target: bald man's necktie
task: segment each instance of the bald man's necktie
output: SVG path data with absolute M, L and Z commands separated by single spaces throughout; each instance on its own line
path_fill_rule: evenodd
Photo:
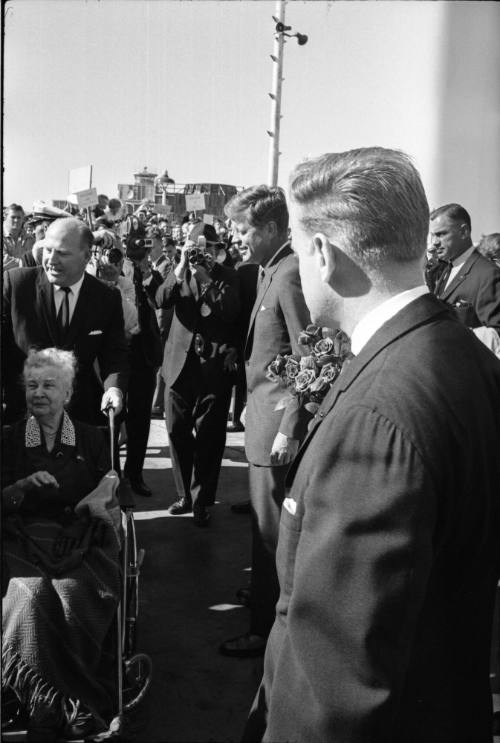
M 435 288 L 434 293 L 438 298 L 444 290 L 448 281 L 453 265 L 452 261 L 448 261 L 437 281 Z
M 59 308 L 56 320 L 57 322 L 59 341 L 61 346 L 64 342 L 70 322 L 69 294 L 71 291 L 71 287 L 61 287 L 60 291 L 64 292 L 64 296 Z

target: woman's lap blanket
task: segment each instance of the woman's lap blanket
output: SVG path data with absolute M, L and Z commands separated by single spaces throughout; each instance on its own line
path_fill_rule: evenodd
M 120 516 L 115 494 L 117 481 L 104 483 L 104 477 L 99 486 L 75 508 L 81 513 L 68 527 L 53 521 L 34 520 L 27 523 L 12 517 L 4 535 L 4 558 L 8 564 L 10 579 L 8 589 L 3 601 L 2 684 L 11 687 L 31 716 L 43 719 L 46 710 L 70 722 L 81 704 L 87 707 L 97 719 L 108 724 L 116 708 L 116 610 L 120 595 Z

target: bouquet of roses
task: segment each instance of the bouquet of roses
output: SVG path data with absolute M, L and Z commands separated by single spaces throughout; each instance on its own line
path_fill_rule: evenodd
M 313 325 L 308 325 L 306 329 L 300 333 L 298 340 L 299 344 L 307 347 L 308 355 L 300 356 L 295 354 L 283 355 L 278 355 L 268 367 L 266 377 L 276 383 L 280 383 L 287 389 L 287 396 L 278 403 L 277 409 L 285 406 L 290 397 L 298 397 L 307 410 L 314 414 L 318 408 L 333 383 L 340 373 L 345 360 L 351 357 L 349 337 L 342 330 L 334 330 Z

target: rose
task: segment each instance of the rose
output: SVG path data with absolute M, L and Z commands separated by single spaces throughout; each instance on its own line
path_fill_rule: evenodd
M 278 354 L 276 358 L 269 364 L 266 375 L 267 378 L 274 382 L 278 382 L 285 369 L 286 361 L 282 355 Z
M 321 328 L 315 325 L 308 325 L 305 330 L 301 331 L 299 335 L 298 342 L 302 345 L 313 346 L 322 336 L 321 332 Z
M 336 379 L 340 372 L 340 369 L 338 365 L 333 363 L 325 364 L 321 369 L 320 378 L 324 379 L 329 385 Z
M 312 355 L 308 355 L 308 356 L 301 357 L 300 362 L 300 370 L 311 369 L 315 370 L 316 368 L 316 362 L 313 356 Z
M 330 337 L 326 337 L 318 341 L 317 341 L 314 347 L 314 351 L 319 357 L 324 356 L 333 352 L 334 348 L 334 340 Z
M 300 371 L 295 378 L 295 387 L 297 392 L 301 393 L 305 392 L 316 379 L 315 373 L 313 369 L 305 369 Z
M 300 371 L 300 364 L 298 360 L 291 355 L 287 360 L 285 366 L 285 373 L 289 379 L 295 379 Z

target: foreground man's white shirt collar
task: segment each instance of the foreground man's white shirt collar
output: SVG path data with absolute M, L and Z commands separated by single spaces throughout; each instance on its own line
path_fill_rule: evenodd
M 429 288 L 425 285 L 421 285 L 412 289 L 404 291 L 395 295 L 382 303 L 369 312 L 358 322 L 353 331 L 351 337 L 351 350 L 354 355 L 358 354 L 374 334 L 378 330 L 389 320 L 410 303 L 419 297 L 429 293 Z

